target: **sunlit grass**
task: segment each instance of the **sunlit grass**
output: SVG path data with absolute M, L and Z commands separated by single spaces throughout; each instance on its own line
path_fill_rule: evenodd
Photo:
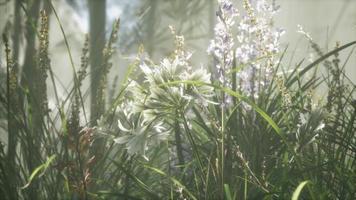
M 46 91 L 48 74 L 56 91 L 56 87 L 50 61 L 51 56 L 48 50 L 48 24 L 46 12 L 41 12 L 38 53 L 34 67 L 36 79 L 24 84 L 20 80 L 32 77 L 22 77 L 13 58 L 7 34 L 3 39 L 5 46 L 7 68 L 6 77 L 1 84 L 0 111 L 5 114 L 7 141 L 1 141 L 0 152 L 0 198 L 8 199 L 232 199 L 354 199 L 356 188 L 355 156 L 356 148 L 356 115 L 355 88 L 343 71 L 348 60 L 340 61 L 339 53 L 354 46 L 356 41 L 336 46 L 334 50 L 323 53 L 314 42 L 310 41 L 321 56 L 310 64 L 305 64 L 301 61 L 297 66 L 286 66 L 284 56 L 288 49 L 280 51 L 278 41 L 283 32 L 272 26 L 272 12 L 277 12 L 276 8 L 268 4 L 263 7 L 255 7 L 245 0 L 243 12 L 248 17 L 241 19 L 229 1 L 219 1 L 218 17 L 215 34 L 208 51 L 211 56 L 210 68 L 192 66 L 190 59 L 195 55 L 186 50 L 183 36 L 170 27 L 175 47 L 168 56 L 154 63 L 140 46 L 136 60 L 130 64 L 115 92 L 116 96 L 106 100 L 107 80 L 119 27 L 119 20 L 113 25 L 112 32 L 104 50 L 103 75 L 100 79 L 99 91 L 95 96 L 103 109 L 101 118 L 94 123 L 87 119 L 89 112 L 85 106 L 86 100 L 81 83 L 88 78 L 89 52 L 89 38 L 85 39 L 81 58 L 72 58 L 65 32 L 54 7 L 50 4 L 65 40 L 74 75 L 72 87 L 66 98 L 61 100 L 55 90 L 55 110 L 49 110 Z M 325 94 L 322 98 L 313 93 L 322 86 L 326 86 Z M 77 71 L 73 63 L 75 59 L 80 59 L 81 67 Z M 241 31 L 236 38 L 235 27 Z M 325 66 L 326 74 L 318 71 Z M 285 72 L 286 67 L 294 70 Z M 250 36 L 242 31 L 250 31 Z

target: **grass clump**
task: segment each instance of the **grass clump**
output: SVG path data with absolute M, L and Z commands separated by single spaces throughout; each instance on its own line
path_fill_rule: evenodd
M 95 123 L 86 121 L 85 95 L 82 91 L 83 81 L 87 78 L 90 55 L 88 37 L 84 42 L 80 69 L 74 72 L 73 86 L 65 99 L 60 101 L 55 90 L 56 110 L 48 110 L 47 75 L 56 89 L 55 80 L 51 67 L 48 45 L 48 17 L 43 10 L 40 15 L 39 43 L 31 68 L 22 71 L 28 76 L 21 75 L 13 59 L 8 39 L 4 34 L 7 69 L 5 83 L 1 83 L 0 109 L 5 112 L 7 141 L 2 141 L 0 147 L 0 196 L 6 199 L 291 199 L 354 199 L 356 192 L 355 154 L 356 104 L 354 99 L 355 87 L 345 74 L 344 67 L 348 62 L 341 63 L 339 52 L 356 44 L 352 42 L 342 46 L 338 44 L 333 51 L 325 53 L 308 36 L 320 58 L 307 65 L 302 62 L 286 73 L 283 60 L 286 50 L 281 51 L 279 41 L 284 31 L 273 26 L 273 16 L 278 10 L 277 6 L 262 0 L 253 5 L 247 0 L 243 2 L 243 10 L 238 11 L 229 0 L 219 0 L 215 35 L 208 48 L 211 60 L 208 65 L 200 68 L 193 66 L 191 61 L 192 53 L 186 49 L 183 36 L 178 34 L 174 27 L 170 27 L 175 43 L 173 51 L 157 63 L 150 59 L 141 46 L 135 61 L 129 66 L 126 74 L 118 88 L 116 97 L 106 101 L 107 77 L 111 67 L 111 58 L 118 35 L 119 21 L 115 22 L 111 35 L 103 51 L 102 74 L 96 95 L 100 105 L 92 105 L 100 108 L 101 118 Z M 316 92 L 322 86 L 326 86 L 327 95 L 320 97 Z M 325 65 L 326 74 L 316 73 L 319 65 Z

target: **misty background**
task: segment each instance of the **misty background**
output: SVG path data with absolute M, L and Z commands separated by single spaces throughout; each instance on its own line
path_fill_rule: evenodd
M 119 41 L 115 44 L 117 48 L 112 60 L 113 65 L 109 74 L 109 87 L 113 79 L 120 81 L 129 63 L 133 62 L 139 47 L 142 43 L 146 52 L 157 62 L 164 56 L 169 54 L 172 50 L 173 44 L 173 38 L 169 30 L 168 25 L 176 27 L 178 33 L 185 36 L 187 48 L 194 52 L 192 61 L 195 66 L 208 66 L 209 58 L 206 52 L 209 42 L 213 37 L 213 29 L 215 21 L 216 0 L 122 0 L 118 1 L 112 0 L 101 1 L 89 0 L 56 0 L 52 2 L 65 32 L 73 59 L 75 67 L 79 69 L 80 63 L 81 50 L 84 42 L 85 34 L 90 32 L 90 15 L 105 16 L 104 23 L 95 23 L 104 28 L 105 39 L 109 37 L 114 20 L 120 18 Z M 282 38 L 282 49 L 289 46 L 284 61 L 292 67 L 302 59 L 306 62 L 310 62 L 318 57 L 304 36 L 297 32 L 299 24 L 303 27 L 305 31 L 309 33 L 315 42 L 320 45 L 324 53 L 335 48 L 336 42 L 340 42 L 341 45 L 356 39 L 356 0 L 277 0 L 276 2 L 281 8 L 275 19 L 275 25 L 284 29 L 286 33 Z M 59 97 L 63 98 L 67 96 L 68 90 L 72 84 L 72 70 L 67 48 L 58 22 L 54 15 L 50 13 L 49 35 L 50 39 L 49 50 L 52 68 L 56 76 Z M 25 14 L 22 8 L 16 8 L 17 0 L 3 1 L 0 6 L 0 30 L 4 32 L 11 27 L 15 26 L 13 22 L 16 15 L 16 9 L 19 9 L 22 18 L 21 25 L 25 24 Z M 346 74 L 356 84 L 356 57 L 353 53 L 346 67 Z M 25 60 L 26 43 L 24 39 L 20 39 L 19 58 L 20 66 Z M 90 11 L 90 1 L 105 5 L 105 9 L 101 10 L 97 7 Z M 5 69 L 3 45 L 1 40 L 1 68 Z M 341 53 L 342 61 L 351 50 L 347 50 Z M 49 83 L 48 92 L 50 96 L 54 95 Z M 23 37 L 27 33 L 23 28 L 20 33 Z M 50 107 L 55 108 L 54 102 L 49 100 Z M 89 92 L 88 79 L 86 85 L 87 97 Z M 100 31 L 100 27 L 93 29 Z M 235 0 L 236 5 L 240 4 Z

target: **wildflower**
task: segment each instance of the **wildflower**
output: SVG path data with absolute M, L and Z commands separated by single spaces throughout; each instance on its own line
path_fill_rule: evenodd
M 219 0 L 219 9 L 217 13 L 216 12 L 217 18 L 217 23 L 215 26 L 214 31 L 215 37 L 210 43 L 208 50 L 209 55 L 213 55 L 216 63 L 217 73 L 218 79 L 223 86 L 228 86 L 229 84 L 225 77 L 226 72 L 230 70 L 232 65 L 232 62 L 234 58 L 233 51 L 234 42 L 232 34 L 232 28 L 235 22 L 234 19 L 238 15 L 237 11 L 229 0 Z
M 210 83 L 210 74 L 206 70 L 202 68 L 194 70 L 188 65 L 189 61 L 186 57 L 175 56 L 173 59 L 165 58 L 161 61 L 160 65 L 148 66 L 145 62 L 139 67 L 145 75 L 145 81 L 150 88 L 140 92 L 145 92 L 146 97 L 137 100 L 136 108 L 140 107 L 146 117 L 152 119 L 154 116 L 162 114 L 175 118 L 176 116 L 177 109 L 184 111 L 190 103 L 197 101 L 201 102 L 203 104 L 212 103 L 209 99 L 214 95 L 212 86 L 206 85 Z M 189 81 L 189 84 L 184 83 Z
M 142 62 L 139 66 L 144 75 L 145 80 L 143 85 L 139 86 L 142 90 L 138 92 L 145 93 L 145 97 L 134 100 L 137 104 L 136 108 L 142 108 L 142 111 L 147 118 L 151 119 L 158 115 L 171 116 L 174 120 L 177 110 L 185 112 L 189 104 L 193 102 L 198 101 L 203 104 L 212 103 L 208 100 L 214 95 L 213 88 L 209 85 L 211 75 L 204 68 L 194 69 L 190 64 L 190 59 L 192 55 L 190 52 L 184 50 L 184 37 L 182 36 L 175 35 L 176 48 L 174 52 L 173 56 L 162 59 L 159 65 L 156 65 L 151 62 Z M 172 33 L 176 34 L 174 28 L 170 26 Z
M 244 6 L 246 13 L 242 18 L 237 28 L 237 47 L 235 53 L 238 67 L 240 65 L 245 66 L 237 75 L 240 89 L 248 96 L 258 99 L 258 95 L 262 88 L 268 85 L 272 77 L 271 77 L 273 69 L 278 63 L 274 55 L 279 53 L 279 42 L 280 38 L 285 32 L 281 29 L 273 27 L 273 17 L 278 11 L 279 7 L 274 4 L 270 5 L 264 0 L 258 0 L 255 5 L 250 4 L 247 0 L 244 1 Z
M 145 120 L 140 113 L 134 113 L 132 109 L 132 101 L 119 107 L 119 114 L 118 127 L 122 135 L 114 139 L 114 143 L 125 145 L 127 150 L 130 155 L 140 154 L 146 157 L 146 152 L 149 148 L 151 146 L 157 145 L 159 142 L 167 139 L 169 135 L 168 129 L 164 126 L 162 122 L 157 122 L 156 120 L 150 121 Z
M 284 33 L 283 29 L 273 27 L 273 16 L 277 13 L 279 8 L 274 1 L 271 5 L 264 0 L 259 0 L 252 4 L 246 0 L 243 2 L 245 13 L 238 15 L 237 11 L 229 0 L 219 0 L 219 9 L 217 13 L 217 22 L 214 29 L 215 37 L 211 42 L 207 52 L 215 58 L 217 78 L 223 87 L 231 87 L 231 80 L 227 79 L 226 73 L 232 69 L 233 60 L 236 59 L 236 66 L 243 66 L 237 75 L 238 88 L 246 95 L 257 99 L 259 92 L 270 83 L 272 72 L 278 61 L 274 55 L 279 53 L 279 39 Z M 239 22 L 237 26 L 236 43 L 232 34 L 234 27 L 236 17 L 239 17 Z M 227 97 L 223 97 L 223 104 L 226 104 Z
M 201 68 L 195 70 L 190 64 L 189 60 L 192 54 L 184 50 L 184 37 L 175 35 L 176 41 L 176 48 L 172 57 L 163 58 L 159 64 L 155 64 L 147 58 L 140 59 L 139 65 L 139 69 L 143 74 L 144 80 L 141 84 L 135 81 L 131 81 L 128 87 L 128 95 L 131 100 L 127 102 L 123 106 L 119 107 L 119 113 L 118 127 L 122 135 L 113 140 L 118 144 L 124 145 L 130 155 L 138 153 L 145 156 L 150 147 L 163 141 L 169 139 L 170 125 L 179 115 L 188 113 L 190 109 L 190 105 L 197 101 L 202 105 L 209 103 L 214 103 L 209 100 L 214 94 L 213 88 L 209 86 L 210 82 L 210 74 L 205 69 Z M 171 31 L 175 33 L 175 29 L 171 27 Z
M 200 68 L 195 70 L 190 73 L 187 71 L 183 72 L 181 79 L 184 80 L 196 82 L 200 85 L 192 85 L 186 86 L 186 98 L 194 101 L 198 101 L 198 103 L 202 103 L 203 105 L 207 106 L 207 103 L 211 103 L 215 104 L 216 103 L 208 99 L 210 99 L 215 95 L 214 91 L 212 87 L 208 85 L 204 85 L 203 83 L 210 83 L 210 79 L 211 77 L 210 73 L 206 72 L 208 71 L 202 67 Z

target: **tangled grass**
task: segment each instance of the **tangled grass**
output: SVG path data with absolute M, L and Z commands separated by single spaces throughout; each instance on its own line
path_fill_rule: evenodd
M 355 87 L 344 73 L 344 67 L 348 62 L 339 60 L 339 52 L 356 44 L 356 41 L 341 46 L 337 45 L 334 50 L 324 53 L 310 40 L 320 57 L 310 64 L 305 64 L 302 60 L 297 66 L 283 66 L 283 59 L 287 49 L 281 51 L 278 41 L 284 31 L 273 26 L 273 16 L 279 8 L 262 0 L 253 5 L 246 0 L 241 11 L 236 10 L 229 0 L 219 0 L 215 36 L 208 49 L 212 59 L 209 67 L 198 68 L 191 65 L 190 58 L 194 55 L 185 49 L 183 36 L 179 35 L 171 28 L 176 47 L 169 56 L 156 63 L 149 58 L 141 47 L 135 62 L 130 65 L 122 83 L 117 90 L 118 94 L 109 105 L 95 127 L 82 123 L 81 116 L 85 115 L 84 99 L 81 91 L 82 81 L 87 77 L 88 55 L 88 38 L 84 44 L 80 70 L 75 73 L 73 87 L 64 102 L 56 96 L 56 110 L 49 110 L 46 89 L 47 76 L 55 83 L 48 53 L 48 20 L 45 12 L 41 12 L 39 46 L 34 69 L 37 82 L 19 80 L 21 76 L 16 63 L 13 59 L 6 34 L 4 38 L 7 66 L 6 77 L 1 84 L 1 113 L 5 113 L 7 141 L 1 141 L 0 156 L 0 196 L 5 199 L 291 199 L 356 199 L 356 189 L 356 136 L 356 116 Z M 107 74 L 111 66 L 110 59 L 114 49 L 113 45 L 117 38 L 118 21 L 105 48 L 103 68 Z M 105 74 L 100 83 L 101 92 L 97 96 L 104 105 L 107 78 Z M 318 96 L 315 92 L 322 85 L 327 86 L 325 97 Z M 323 77 L 316 66 L 324 66 L 327 72 Z M 100 141 L 100 145 L 94 150 L 93 144 Z M 285 67 L 293 67 L 291 71 L 285 72 Z

